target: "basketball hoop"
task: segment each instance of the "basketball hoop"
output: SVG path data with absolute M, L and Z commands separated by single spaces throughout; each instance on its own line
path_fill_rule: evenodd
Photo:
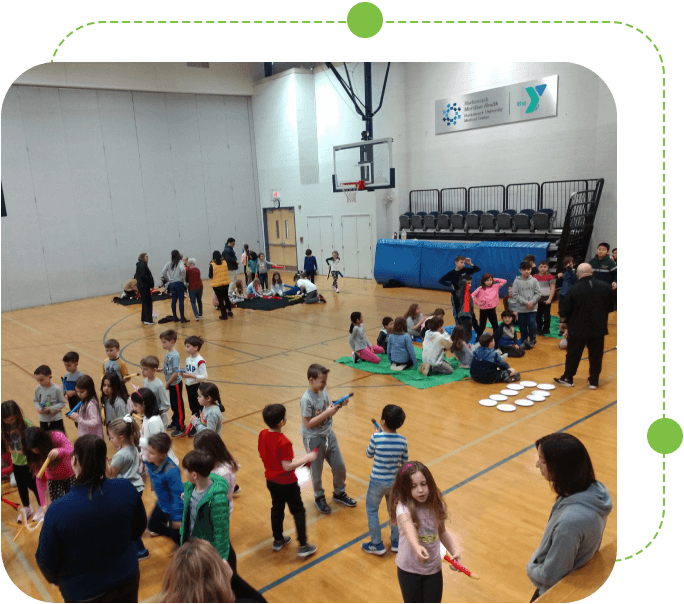
M 342 183 L 340 187 L 344 192 L 348 202 L 356 202 L 356 197 L 357 191 L 365 189 L 365 184 L 363 180 L 355 182 L 350 182 Z

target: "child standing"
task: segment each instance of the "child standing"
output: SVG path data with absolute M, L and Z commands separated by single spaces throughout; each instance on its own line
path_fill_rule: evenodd
M 163 371 L 165 378 L 165 386 L 169 393 L 170 407 L 172 411 L 172 415 L 170 427 L 174 429 L 171 435 L 173 437 L 183 436 L 185 429 L 185 413 L 183 397 L 183 384 L 180 373 L 180 354 L 175 350 L 175 346 L 177 339 L 177 331 L 169 329 L 163 332 L 159 335 L 161 342 L 162 348 L 167 351 L 164 361 L 163 367 Z
M 248 278 L 248 282 L 250 282 L 257 277 L 258 259 L 257 253 L 253 251 L 249 253 L 249 259 L 247 265 Z
M 305 253 L 304 266 L 304 271 L 307 277 L 311 282 L 315 284 L 315 280 L 316 272 L 318 269 L 316 258 L 312 254 L 312 249 L 307 249 Z
M 156 356 L 150 355 L 145 357 L 140 361 L 141 373 L 144 379 L 143 386 L 154 393 L 163 423 L 165 431 L 170 425 L 170 421 L 168 415 L 168 411 L 170 407 L 168 392 L 164 384 L 156 375 L 159 370 L 159 360 Z
M 153 534 L 166 536 L 172 539 L 176 545 L 180 545 L 180 531 L 183 509 L 183 486 L 180 471 L 178 466 L 169 455 L 171 451 L 171 439 L 166 433 L 160 433 L 150 436 L 147 445 L 147 458 L 145 462 L 153 489 L 157 497 L 156 505 L 149 518 L 148 527 Z
M 258 257 L 257 266 L 257 273 L 264 289 L 268 289 L 269 285 L 268 272 L 268 265 L 273 266 L 274 263 L 267 261 L 264 253 L 260 253 Z
M 551 305 L 555 291 L 555 278 L 549 272 L 549 263 L 546 259 L 539 262 L 539 273 L 533 276 L 539 283 L 541 296 L 538 303 L 536 319 L 538 329 L 541 335 L 549 335 L 550 331 Z
M 517 324 L 518 312 L 518 305 L 514 299 L 512 292 L 512 285 L 509 285 L 507 295 L 503 297 L 502 301 L 504 306 L 504 310 L 507 311 L 513 312 L 514 316 L 514 324 L 518 325 Z
M 66 403 L 62 389 L 51 382 L 51 369 L 45 365 L 41 365 L 34 372 L 34 377 L 38 383 L 34 393 L 34 405 L 40 417 L 40 427 L 44 430 L 49 431 L 58 430 L 65 433 L 61 410 Z
M 513 325 L 514 313 L 510 311 L 502 311 L 502 322 L 493 335 L 495 348 L 501 350 L 502 353 L 506 354 L 512 358 L 518 358 L 525 355 L 525 351 L 521 349 L 518 343 L 515 326 Z
M 300 403 L 302 419 L 301 433 L 306 451 L 311 452 L 317 448 L 320 454 L 311 462 L 311 472 L 316 506 L 320 513 L 330 514 L 331 510 L 326 501 L 322 481 L 323 460 L 327 461 L 332 470 L 334 487 L 333 500 L 348 507 L 355 507 L 358 503 L 345 493 L 346 469 L 336 436 L 332 429 L 332 418 L 342 407 L 347 405 L 348 399 L 334 406 L 326 389 L 328 374 L 330 370 L 319 364 L 311 364 L 307 372 L 309 387 L 302 397 Z
M 102 374 L 103 376 L 108 373 L 117 373 L 120 379 L 121 378 L 125 384 L 130 378 L 128 378 L 129 372 L 127 366 L 119 357 L 120 345 L 118 341 L 114 339 L 110 339 L 104 342 L 104 345 L 107 358 L 103 363 L 103 369 Z
M 459 306 L 458 315 L 458 323 L 462 325 L 465 331 L 466 341 L 469 345 L 471 340 L 473 327 L 475 328 L 476 334 L 479 329 L 479 325 L 475 316 L 473 299 L 471 294 L 472 288 L 472 276 L 468 274 L 464 274 L 460 281 L 458 293 Z
M 562 263 L 563 269 L 563 273 L 558 277 L 562 282 L 559 293 L 559 307 L 571 286 L 577 281 L 577 278 L 574 265 L 575 265 L 573 256 L 565 256 Z
M 440 542 L 455 560 L 460 561 L 460 549 L 453 534 L 446 530 L 447 508 L 442 496 L 428 468 L 420 462 L 414 461 L 404 465 L 399 472 L 391 492 L 390 505 L 390 522 L 399 526 L 399 545 L 396 560 L 399 582 L 404 602 L 441 602 L 443 587 L 443 580 L 441 566 Z
M 499 289 L 507 283 L 505 279 L 495 278 L 488 273 L 482 276 L 480 286 L 472 294 L 472 301 L 480 307 L 480 312 L 479 325 L 476 334 L 478 338 L 485 330 L 488 319 L 494 331 L 498 326 L 496 309 L 499 302 Z
M 377 364 L 381 361 L 377 355 L 384 352 L 381 346 L 371 345 L 368 341 L 362 321 L 362 316 L 360 312 L 353 312 L 351 315 L 351 322 L 348 339 L 352 352 L 353 363 L 357 363 L 359 359 Z
M 115 420 L 109 425 L 109 439 L 117 450 L 106 470 L 106 478 L 126 478 L 137 490 L 141 498 L 144 488 L 144 482 L 139 472 L 140 464 L 140 459 L 137 447 L 140 440 L 140 432 L 138 426 L 130 415 L 126 415 L 124 418 Z M 145 547 L 140 537 L 134 541 L 136 549 L 138 560 L 143 560 L 150 557 L 149 551 Z
M 29 498 L 29 489 L 33 492 L 38 504 L 36 508 L 40 508 L 41 502 L 38 492 L 35 478 L 29 470 L 26 456 L 21 449 L 22 438 L 27 428 L 33 425 L 30 420 L 24 418 L 21 409 L 14 400 L 3 401 L 0 407 L 2 424 L 2 441 L 5 447 L 11 454 L 13 471 L 23 508 L 16 521 L 22 523 L 24 514 L 28 520 L 34 513 Z
M 442 317 L 433 317 L 426 322 L 427 328 L 423 345 L 422 360 L 420 371 L 426 377 L 430 374 L 453 374 L 453 368 L 449 362 L 444 359 L 445 350 L 450 350 L 452 343 L 451 338 L 444 330 Z
M 520 266 L 520 271 L 521 275 L 516 278 L 513 284 L 512 295 L 518 306 L 518 320 L 522 342 L 521 346 L 525 351 L 533 348 L 536 343 L 536 317 L 537 303 L 541 295 L 539 284 L 537 280 L 531 277 L 531 273 L 532 267 L 529 262 L 523 261 Z
M 379 506 L 384 496 L 389 514 L 390 509 L 390 492 L 395 481 L 397 473 L 408 461 L 408 448 L 406 438 L 396 432 L 403 425 L 406 416 L 402 408 L 391 404 L 384 407 L 381 418 L 380 426 L 371 437 L 369 444 L 366 451 L 366 457 L 374 459 L 366 499 L 366 508 L 370 537 L 370 542 L 362 544 L 362 548 L 365 552 L 377 555 L 383 555 L 386 551 L 382 538 L 378 514 Z M 399 545 L 399 530 L 396 524 L 390 524 L 391 532 L 391 551 L 397 552 Z
M 389 333 L 392 331 L 394 324 L 394 320 L 390 317 L 384 317 L 382 321 L 383 328 L 380 332 L 377 339 L 377 345 L 381 347 L 384 353 L 387 353 Z
M 451 299 L 454 318 L 457 324 L 459 323 L 458 314 L 461 304 L 458 295 L 460 280 L 464 274 L 471 275 L 480 271 L 480 268 L 473 264 L 470 258 L 459 255 L 455 259 L 455 269 L 449 272 L 439 280 L 439 284 L 452 288 L 452 294 Z
M 333 282 L 332 287 L 336 293 L 339 293 L 338 282 L 338 278 L 340 275 L 339 267 L 340 261 L 339 253 L 337 251 L 333 251 L 331 257 L 326 259 L 326 262 L 328 265 L 333 278 Z
M 531 275 L 535 275 L 539 273 L 539 271 L 536 265 L 536 256 L 532 254 L 525 256 L 523 259 L 524 262 L 528 262 L 531 266 Z
M 75 383 L 75 390 L 77 395 L 82 403 L 77 412 L 71 415 L 66 415 L 72 420 L 77 423 L 77 431 L 78 437 L 88 434 L 93 434 L 102 438 L 104 437 L 103 431 L 102 418 L 100 412 L 100 407 L 93 380 L 90 376 L 84 375 Z
M 247 266 L 249 258 L 249 244 L 244 244 L 240 262 L 243 266 L 245 279 L 245 284 L 249 283 L 247 271 Z
M 192 309 L 195 316 L 195 320 L 197 321 L 202 317 L 203 311 L 202 304 L 203 284 L 200 271 L 196 266 L 196 262 L 195 258 L 190 258 L 188 261 L 188 267 L 186 271 L 186 280 L 188 284 L 188 291 Z
M 206 380 L 208 376 L 207 371 L 206 362 L 199 353 L 204 341 L 200 336 L 191 336 L 185 339 L 185 349 L 188 356 L 185 362 L 185 370 L 181 376 L 186 379 L 186 391 L 191 414 L 198 417 L 201 408 L 198 399 L 198 391 L 200 383 Z M 187 436 L 194 436 L 197 430 L 193 427 Z
M 185 277 L 185 269 L 180 252 L 174 249 L 171 253 L 171 260 L 167 262 L 162 271 L 162 279 L 166 279 L 169 283 L 169 289 L 172 296 L 171 307 L 174 321 L 189 322 L 185 317 L 184 312 L 184 299 L 185 289 L 184 285 Z M 177 315 L 176 310 L 177 304 L 179 307 L 180 319 Z
M 225 410 L 221 402 L 219 390 L 215 384 L 208 382 L 204 382 L 198 385 L 198 403 L 201 407 L 199 415 L 193 414 L 190 420 L 193 426 L 193 430 L 196 434 L 206 430 L 215 431 L 220 437 L 222 425 L 222 411 Z
M 281 432 L 287 421 L 285 407 L 280 404 L 270 404 L 263 408 L 262 416 L 268 428 L 261 431 L 258 441 L 258 450 L 264 466 L 267 486 L 272 498 L 271 521 L 273 537 L 273 551 L 279 551 L 291 541 L 291 537 L 283 535 L 284 512 L 286 503 L 294 518 L 299 544 L 298 556 L 302 558 L 308 557 L 316 552 L 316 546 L 307 542 L 306 513 L 301 497 L 301 492 L 294 470 L 306 463 L 311 463 L 317 459 L 319 453 L 313 451 L 295 459 L 291 441 Z
M 417 360 L 415 350 L 411 337 L 407 332 L 407 324 L 406 320 L 403 316 L 395 317 L 393 329 L 389 336 L 387 352 L 392 370 L 403 370 L 417 366 Z
M 85 374 L 78 370 L 78 365 L 80 357 L 78 353 L 71 351 L 64 355 L 63 360 L 64 366 L 65 364 L 66 373 L 63 379 L 63 389 L 64 395 L 69 405 L 70 409 L 72 409 L 78 404 L 79 399 L 74 390 L 76 381 Z
M 126 402 L 128 399 L 128 394 L 125 386 L 116 373 L 108 373 L 102 378 L 101 385 L 101 404 L 104 409 L 105 417 L 105 425 L 107 426 L 116 419 L 123 418 L 128 412 Z
M 188 453 L 183 459 L 182 466 L 186 470 L 189 482 L 184 483 L 183 512 L 180 532 L 181 545 L 193 537 L 207 540 L 218 552 L 222 559 L 228 560 L 230 549 L 229 533 L 230 517 L 230 510 L 228 496 L 228 484 L 225 479 L 212 472 L 214 464 L 210 455 L 204 451 L 195 450 Z
M 494 349 L 494 339 L 492 335 L 488 333 L 484 333 L 479 339 L 480 347 L 474 351 L 470 369 L 470 373 L 473 380 L 479 383 L 488 384 L 503 382 L 508 383 L 516 382 L 520 381 L 520 374 L 506 363 Z

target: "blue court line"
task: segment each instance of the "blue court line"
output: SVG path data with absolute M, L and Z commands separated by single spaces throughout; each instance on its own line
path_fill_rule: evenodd
M 369 531 L 361 535 L 286 575 L 257 591 L 262 594 L 274 588 L 291 579 L 312 567 L 317 565 L 355 544 L 370 536 Z M 533 449 L 536 445 L 532 444 L 499 461 L 485 469 L 471 476 L 463 481 L 444 490 L 441 494 L 446 495 L 523 454 Z M 617 404 L 617 399 L 601 408 L 560 429 L 556 432 L 564 432 L 577 425 L 612 407 Z M 388 526 L 388 521 L 380 525 L 381 529 Z

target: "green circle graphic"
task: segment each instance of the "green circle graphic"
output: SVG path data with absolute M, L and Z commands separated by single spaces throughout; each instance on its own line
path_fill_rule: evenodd
M 374 36 L 379 32 L 383 25 L 383 18 L 382 13 L 376 5 L 368 2 L 362 2 L 353 6 L 350 10 L 347 16 L 347 24 L 351 32 L 358 37 L 363 38 L 369 38 Z
M 683 431 L 681 426 L 674 420 L 667 418 L 662 418 L 653 422 L 650 426 L 647 433 L 647 439 L 649 444 L 653 450 L 661 454 L 668 454 L 672 453 L 678 449 L 682 443 L 683 439 Z

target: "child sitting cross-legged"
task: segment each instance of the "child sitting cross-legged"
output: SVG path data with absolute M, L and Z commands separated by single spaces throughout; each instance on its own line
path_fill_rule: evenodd
M 493 335 L 494 339 L 495 347 L 505 354 L 512 358 L 522 357 L 526 352 L 519 347 L 517 338 L 516 329 L 513 323 L 515 317 L 515 313 L 506 310 L 501 313 L 502 322 L 495 331 Z
M 435 316 L 426 322 L 427 329 L 423 343 L 422 360 L 420 371 L 425 377 L 431 374 L 453 374 L 453 368 L 448 361 L 444 360 L 444 352 L 452 347 L 452 341 L 449 335 L 445 333 L 443 325 L 443 317 Z
M 484 333 L 479 339 L 480 347 L 473 352 L 473 358 L 471 362 L 470 373 L 473 380 L 479 383 L 488 384 L 501 382 L 510 383 L 520 381 L 520 374 L 506 363 L 494 349 L 494 339 L 492 335 L 488 333 Z
M 473 353 L 469 344 L 465 340 L 466 336 L 464 327 L 461 325 L 457 325 L 453 327 L 451 335 L 452 346 L 450 350 L 456 357 L 459 362 L 459 369 L 469 369 L 473 358 Z

